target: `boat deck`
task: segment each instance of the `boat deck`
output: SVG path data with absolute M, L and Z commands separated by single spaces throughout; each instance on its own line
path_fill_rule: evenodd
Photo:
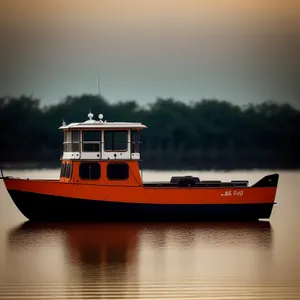
M 199 181 L 201 182 L 196 182 L 193 188 L 197 188 L 197 187 L 201 188 L 210 187 L 218 187 L 222 188 L 233 187 L 248 187 L 248 181 L 233 181 L 229 182 L 213 181 Z M 183 187 L 178 184 L 178 182 L 144 182 L 143 185 L 145 187 Z

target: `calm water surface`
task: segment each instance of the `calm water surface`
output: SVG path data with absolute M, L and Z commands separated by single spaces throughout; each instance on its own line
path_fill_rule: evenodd
M 0 299 L 209 299 L 300 299 L 300 192 L 300 172 L 279 172 L 280 176 L 275 208 L 270 219 L 254 223 L 158 223 L 136 223 L 128 224 L 108 223 L 104 224 L 48 223 L 31 223 L 16 209 L 1 180 L 0 185 Z M 270 172 L 256 172 L 185 172 L 184 175 L 197 175 L 204 180 L 217 179 L 225 180 L 240 179 L 249 179 L 251 184 Z M 58 178 L 59 170 L 6 171 L 6 175 L 15 175 L 22 178 Z M 181 176 L 180 172 L 148 172 L 143 173 L 143 180 L 169 180 L 172 174 Z

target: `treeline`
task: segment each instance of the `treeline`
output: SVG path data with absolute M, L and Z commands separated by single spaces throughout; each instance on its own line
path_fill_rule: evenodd
M 60 164 L 59 158 L 62 152 L 62 133 L 58 129 L 64 119 L 67 123 L 86 120 L 90 108 L 96 119 L 100 112 L 106 121 L 134 121 L 141 122 L 149 127 L 141 133 L 142 143 L 142 167 L 156 169 L 199 169 L 280 168 L 291 169 L 300 167 L 300 112 L 287 104 L 279 104 L 268 102 L 257 105 L 249 105 L 243 108 L 224 101 L 206 99 L 189 104 L 171 99 L 158 99 L 147 107 L 139 106 L 136 101 L 129 101 L 112 104 L 101 96 L 93 95 L 83 95 L 79 96 L 68 96 L 59 104 L 42 107 L 39 99 L 26 96 L 22 96 L 18 98 L 0 98 L 0 131 L 1 135 L 0 164 L 18 163 L 37 164 L 41 166 L 55 166 Z

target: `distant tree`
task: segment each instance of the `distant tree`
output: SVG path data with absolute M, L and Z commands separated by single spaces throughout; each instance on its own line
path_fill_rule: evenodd
M 57 162 L 62 150 L 62 133 L 57 130 L 63 120 L 67 122 L 85 121 L 90 108 L 96 120 L 101 112 L 107 121 L 135 121 L 142 122 L 149 127 L 142 132 L 142 150 L 143 166 L 151 168 L 195 168 L 199 169 L 220 168 L 226 169 L 241 168 L 300 168 L 299 154 L 300 140 L 300 112 L 288 104 L 280 104 L 269 101 L 257 105 L 251 104 L 246 107 L 242 108 L 225 101 L 220 101 L 216 99 L 203 99 L 189 104 L 170 98 L 158 98 L 146 108 L 138 105 L 135 100 L 123 101 L 111 104 L 101 95 L 83 94 L 79 96 L 68 96 L 55 105 L 41 107 L 40 100 L 31 96 L 9 97 L 0 98 L 0 130 L 2 146 L 0 150 L 0 156 L 1 162 L 34 162 L 39 161 L 47 163 Z

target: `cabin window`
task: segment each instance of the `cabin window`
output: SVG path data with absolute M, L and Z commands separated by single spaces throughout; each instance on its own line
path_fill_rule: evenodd
M 67 133 L 65 130 L 64 134 L 64 138 L 63 147 L 64 152 L 67 152 Z
M 69 169 L 70 164 L 66 164 L 65 170 L 64 177 L 68 178 L 69 176 L 68 177 Z
M 64 151 L 67 152 L 79 152 L 80 136 L 80 132 L 78 131 L 66 131 L 68 132 L 64 132 Z
M 131 133 L 131 153 L 139 153 L 140 151 L 140 132 L 137 130 L 132 130 Z
M 96 180 L 100 178 L 101 172 L 100 165 L 97 163 L 81 163 L 79 169 L 79 175 L 81 179 L 86 180 Z
M 79 152 L 80 146 L 79 148 L 80 142 L 80 131 L 72 131 L 72 152 Z
M 72 135 L 71 131 L 66 131 L 68 132 L 64 132 L 64 151 L 67 152 L 71 152 L 71 145 L 72 139 Z
M 72 164 L 70 163 L 66 165 L 65 173 L 65 177 L 67 178 L 71 178 L 72 174 Z
M 72 177 L 73 165 L 74 164 L 70 163 L 69 177 L 70 179 Z
M 110 180 L 124 180 L 128 179 L 129 175 L 129 168 L 128 164 L 124 163 L 111 163 L 107 165 L 107 178 Z
M 100 151 L 101 135 L 101 131 L 83 131 L 82 133 L 83 147 L 83 151 L 88 152 L 98 152 Z
M 127 149 L 127 145 L 128 131 L 105 131 L 104 134 L 104 150 L 107 151 L 126 151 Z
M 66 164 L 63 163 L 61 169 L 60 177 L 64 177 L 65 172 Z
M 71 178 L 72 174 L 72 165 L 73 164 L 69 163 L 64 164 L 66 163 L 62 164 L 61 173 L 60 172 L 60 177 Z

